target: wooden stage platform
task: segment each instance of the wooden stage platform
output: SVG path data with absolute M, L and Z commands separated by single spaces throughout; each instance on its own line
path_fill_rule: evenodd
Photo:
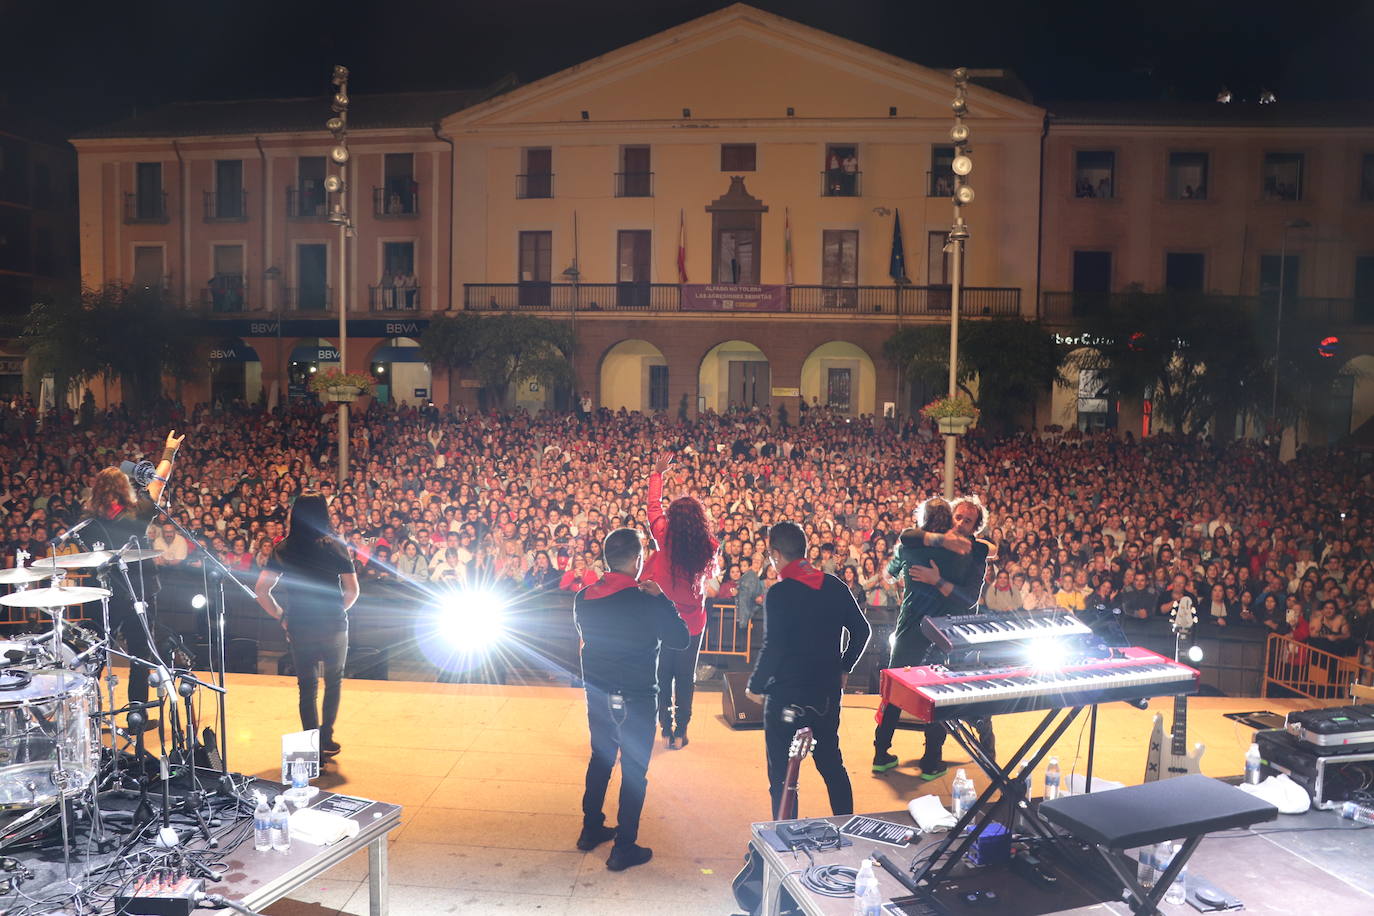
M 323 776 L 322 787 L 405 806 L 391 845 L 392 913 L 402 916 L 448 913 L 535 913 L 562 916 L 619 916 L 623 914 L 729 914 L 737 911 L 729 888 L 748 841 L 750 822 L 769 819 L 762 731 L 732 731 L 723 722 L 719 693 L 699 690 L 688 748 L 673 752 L 656 743 L 640 842 L 655 849 L 651 864 L 614 874 L 603 867 L 608 847 L 584 854 L 573 848 L 580 826 L 581 786 L 589 749 L 582 692 L 569 688 L 346 681 L 338 737 L 345 750 Z M 950 776 L 926 784 L 918 778 L 919 734 L 899 731 L 894 749 L 904 764 L 879 778 L 870 773 L 876 696 L 846 695 L 842 720 L 842 743 L 860 813 L 896 810 L 917 794 L 935 792 L 948 799 Z M 279 775 L 280 734 L 297 728 L 294 680 L 264 675 L 230 675 L 229 765 L 238 772 Z M 1305 704 L 1286 700 L 1192 698 L 1189 739 L 1207 744 L 1202 771 L 1218 778 L 1238 774 L 1253 731 L 1222 716 L 1226 712 L 1267 709 L 1282 713 Z M 1170 711 L 1171 700 L 1158 699 L 1144 712 L 1118 702 L 1101 707 L 1095 774 L 1132 785 L 1141 781 L 1153 711 Z M 320 916 L 367 912 L 366 858 L 356 857 L 267 911 L 275 916 Z M 800 815 L 828 815 L 823 785 L 809 762 L 801 778 Z M 1086 733 L 1075 724 L 1055 749 L 1066 774 L 1086 763 Z M 996 717 L 999 746 L 1019 744 L 1041 713 Z M 1255 880 L 1243 870 L 1210 878 L 1240 890 Z M 1239 851 L 1250 840 L 1226 839 Z M 1210 849 L 1204 840 L 1199 862 Z M 949 755 L 962 753 L 950 742 Z

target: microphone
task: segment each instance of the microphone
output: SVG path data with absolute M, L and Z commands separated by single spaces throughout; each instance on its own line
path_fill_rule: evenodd
M 119 466 L 121 471 L 133 481 L 137 486 L 146 488 L 152 481 L 156 480 L 166 483 L 169 479 L 155 474 L 156 466 L 149 461 L 143 460 L 136 463 L 127 461 L 122 461 Z
M 56 538 L 56 543 L 60 545 L 65 543 L 83 529 L 93 522 L 95 518 L 91 517 L 83 520 L 68 529 Z

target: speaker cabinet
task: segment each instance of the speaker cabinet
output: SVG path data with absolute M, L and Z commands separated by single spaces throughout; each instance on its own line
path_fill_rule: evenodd
M 746 696 L 745 690 L 749 676 L 749 672 L 725 672 L 722 696 L 724 718 L 729 726 L 736 729 L 749 728 L 762 728 L 764 724 L 762 705 L 755 703 Z

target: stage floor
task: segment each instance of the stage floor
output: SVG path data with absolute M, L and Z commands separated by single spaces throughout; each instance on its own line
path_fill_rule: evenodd
M 769 818 L 762 731 L 732 731 L 723 722 L 719 692 L 699 691 L 689 748 L 669 752 L 659 740 L 652 761 L 640 842 L 655 849 L 651 864 L 614 874 L 603 866 L 609 846 L 584 854 L 573 848 L 580 826 L 581 785 L 589 749 L 582 692 L 567 688 L 346 681 L 337 738 L 345 748 L 320 781 L 324 788 L 403 805 L 402 826 L 391 835 L 391 913 L 401 915 L 502 912 L 607 916 L 622 914 L 727 914 L 737 912 L 729 886 L 747 845 L 749 823 Z M 294 680 L 264 675 L 230 675 L 229 764 L 236 771 L 265 776 L 280 772 L 280 734 L 297 728 Z M 936 792 L 948 798 L 950 777 L 924 784 L 918 777 L 919 734 L 899 731 L 894 749 L 904 764 L 879 778 L 870 774 L 875 696 L 847 695 L 840 734 L 860 813 L 893 810 L 919 793 Z M 1194 698 L 1190 700 L 1189 739 L 1207 744 L 1202 771 L 1218 778 L 1240 773 L 1252 730 L 1222 717 L 1225 712 L 1266 709 L 1281 713 L 1305 704 L 1289 700 Z M 1129 784 L 1141 782 L 1153 712 L 1172 710 L 1171 700 L 1159 699 L 1145 712 L 1117 702 L 1101 708 L 1095 767 L 1097 776 Z M 267 910 L 275 916 L 325 916 L 367 913 L 366 856 L 360 855 Z M 800 785 L 800 815 L 827 815 L 823 785 L 811 764 L 805 764 Z M 1056 748 L 1065 774 L 1086 764 L 1086 730 L 1075 724 Z M 1000 748 L 1019 746 L 1041 713 L 995 718 Z M 1229 876 L 1211 874 L 1212 881 L 1225 885 Z M 951 741 L 947 753 L 961 754 Z

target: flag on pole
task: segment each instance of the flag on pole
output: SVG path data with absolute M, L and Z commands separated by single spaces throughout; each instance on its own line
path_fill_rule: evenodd
M 899 211 L 894 211 L 894 228 L 892 238 L 889 269 L 889 273 L 896 284 L 907 284 L 911 282 L 907 274 L 904 252 L 904 248 Z
M 678 243 L 677 260 L 678 280 L 679 284 L 685 284 L 689 283 L 686 266 L 686 249 L 685 216 L 683 210 L 680 209 L 679 236 Z
M 785 263 L 785 283 L 790 286 L 794 284 L 794 266 L 793 249 L 790 222 L 790 208 L 785 208 L 785 217 L 784 247 Z

